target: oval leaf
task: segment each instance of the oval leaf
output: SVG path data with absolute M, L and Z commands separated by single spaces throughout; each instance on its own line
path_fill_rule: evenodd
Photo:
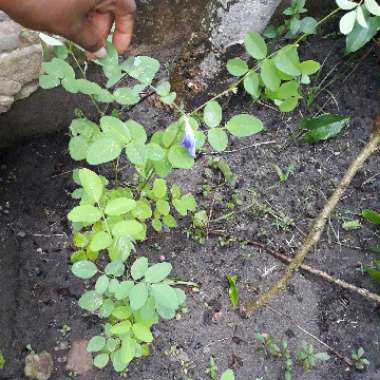
M 267 46 L 264 40 L 258 33 L 254 32 L 249 32 L 245 37 L 244 44 L 245 42 L 245 47 L 248 53 L 254 58 L 260 60 L 266 58 L 267 54 Z
M 253 135 L 258 133 L 264 129 L 263 123 L 257 118 L 251 115 L 246 114 L 242 114 L 233 117 L 227 124 L 226 127 L 231 134 L 238 137 L 245 137 Z
M 94 263 L 87 260 L 82 260 L 84 261 L 79 261 L 74 264 L 71 269 L 73 274 L 77 277 L 83 279 L 90 279 L 99 271 Z

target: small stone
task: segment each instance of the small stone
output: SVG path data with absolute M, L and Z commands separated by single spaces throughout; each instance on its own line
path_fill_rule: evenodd
M 23 231 L 19 231 L 17 234 L 17 236 L 21 238 L 25 238 L 26 237 L 26 233 Z
M 80 340 L 73 343 L 71 349 L 68 354 L 67 364 L 66 366 L 66 370 L 75 372 L 77 374 L 81 375 L 86 373 L 93 368 L 93 362 L 92 355 L 87 352 L 87 348 L 88 340 Z
M 26 357 L 25 362 L 25 366 L 24 373 L 25 371 L 25 376 L 33 380 L 48 380 L 51 376 L 53 369 L 53 361 L 51 355 L 45 351 L 39 354 L 31 353 Z

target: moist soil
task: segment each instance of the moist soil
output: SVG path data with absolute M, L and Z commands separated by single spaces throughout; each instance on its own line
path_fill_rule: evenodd
M 262 119 L 267 129 L 263 134 L 244 140 L 232 140 L 231 153 L 223 155 L 236 177 L 236 184 L 231 188 L 218 170 L 210 168 L 207 157 L 200 154 L 191 175 L 180 171 L 170 178 L 197 195 L 200 207 L 206 209 L 211 218 L 207 236 L 202 244 L 189 235 L 190 220 L 181 221 L 181 227 L 170 233 L 150 234 L 149 240 L 137 247 L 136 255 L 147 255 L 152 263 L 164 258 L 173 264 L 173 276 L 200 285 L 183 287 L 187 294 L 187 309 L 179 314 L 177 320 L 159 323 L 154 329 L 155 338 L 150 357 L 133 361 L 125 378 L 137 380 L 198 380 L 210 378 L 205 373 L 211 356 L 215 357 L 219 372 L 232 367 L 238 380 L 253 380 L 261 377 L 266 380 L 283 379 L 281 362 L 257 351 L 255 333 L 269 333 L 278 342 L 286 339 L 293 354 L 305 341 L 313 344 L 316 351 L 326 351 L 325 347 L 304 332 L 312 334 L 345 356 L 350 357 L 353 350 L 363 347 L 370 362 L 369 368 L 364 372 L 354 371 L 332 353 L 329 361 L 306 374 L 298 364 L 294 366 L 294 379 L 375 380 L 380 379 L 380 314 L 376 305 L 351 292 L 327 283 L 318 277 L 302 272 L 296 274 L 281 295 L 270 302 L 270 308 L 262 308 L 250 319 L 244 319 L 230 305 L 226 275 L 237 275 L 240 303 L 252 300 L 281 276 L 284 266 L 265 251 L 241 242 L 241 239 L 255 241 L 291 257 L 310 227 L 311 223 L 343 175 L 350 162 L 365 144 L 379 109 L 379 59 L 371 45 L 351 58 L 343 56 L 343 41 L 315 38 L 303 50 L 302 56 L 325 61 L 318 84 L 333 67 L 333 82 L 315 101 L 309 113 L 301 106 L 302 114 L 313 114 L 323 107 L 324 111 L 352 116 L 350 124 L 339 136 L 326 142 L 311 145 L 296 137 L 301 112 L 282 115 L 265 104 L 254 104 L 244 93 L 224 100 L 228 118 L 237 113 L 249 112 Z M 65 216 L 74 203 L 68 194 L 75 188 L 70 174 L 75 166 L 67 152 L 68 137 L 62 133 L 26 141 L 0 152 L 0 348 L 6 359 L 5 368 L 0 373 L 1 380 L 22 380 L 27 344 L 36 352 L 49 351 L 54 361 L 52 380 L 68 379 L 65 368 L 69 347 L 76 341 L 88 338 L 101 331 L 101 321 L 81 310 L 76 303 L 83 290 L 83 283 L 70 273 L 69 257 L 71 253 L 70 228 Z M 359 217 L 362 208 L 380 209 L 379 153 L 370 158 L 356 177 L 331 217 L 319 244 L 306 259 L 307 264 L 353 284 L 380 293 L 380 287 L 363 274 L 362 267 L 371 263 L 373 256 L 366 247 L 379 241 L 379 232 Z M 169 110 L 154 107 L 146 101 L 124 115 L 144 123 L 150 131 L 164 127 L 172 116 Z M 93 370 L 76 378 L 104 380 L 124 378 L 108 368 L 102 371 Z M 285 170 L 291 164 L 295 168 L 285 183 L 280 184 L 273 163 Z M 342 222 L 358 219 L 363 228 L 345 232 Z M 239 149 L 260 142 L 272 143 L 246 149 Z M 223 75 L 217 82 L 221 88 L 227 83 Z M 101 172 L 110 173 L 106 167 Z

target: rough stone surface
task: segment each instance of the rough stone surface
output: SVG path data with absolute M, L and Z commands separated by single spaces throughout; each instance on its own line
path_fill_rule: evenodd
M 25 376 L 33 380 L 48 380 L 51 376 L 53 369 L 54 364 L 51 355 L 47 352 L 43 352 L 39 354 L 31 353 L 26 357 L 25 362 Z
M 68 355 L 68 359 L 66 367 L 67 370 L 75 372 L 77 374 L 81 375 L 85 374 L 90 371 L 93 367 L 92 354 L 88 353 L 86 348 L 88 343 L 88 340 L 81 340 L 73 343 L 72 347 Z
M 37 81 L 40 71 L 42 59 L 41 47 L 39 43 L 37 33 L 25 30 L 21 26 L 9 19 L 1 12 L 0 19 L 0 113 L 8 111 L 11 107 L 15 100 L 28 96 L 38 88 Z

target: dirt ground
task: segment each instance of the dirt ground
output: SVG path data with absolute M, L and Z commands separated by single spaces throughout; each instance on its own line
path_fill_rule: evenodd
M 210 234 L 204 245 L 186 237 L 187 220 L 182 223 L 182 227 L 170 234 L 156 235 L 138 247 L 137 254 L 146 255 L 155 263 L 161 254 L 173 263 L 175 277 L 199 284 L 199 291 L 186 287 L 188 311 L 175 321 L 162 322 L 154 328 L 155 339 L 150 357 L 132 362 L 126 378 L 133 380 L 207 380 L 205 372 L 211 355 L 215 357 L 220 372 L 228 367 L 234 368 L 237 380 L 254 380 L 257 376 L 267 380 L 282 379 L 281 363 L 256 351 L 255 334 L 259 332 L 272 334 L 276 341 L 287 339 L 292 352 L 305 341 L 313 344 L 318 351 L 325 351 L 324 347 L 300 330 L 298 325 L 348 357 L 362 345 L 370 362 L 368 370 L 361 372 L 351 370 L 335 356 L 316 369 L 306 374 L 296 365 L 294 379 L 323 380 L 376 380 L 380 378 L 380 310 L 359 296 L 331 285 L 312 275 L 297 273 L 284 293 L 248 320 L 243 319 L 229 304 L 226 274 L 238 275 L 239 294 L 242 303 L 255 297 L 282 274 L 283 265 L 265 252 L 237 241 L 217 238 L 212 232 L 221 231 L 228 235 L 259 242 L 291 256 L 320 209 L 347 167 L 365 143 L 379 108 L 379 60 L 371 45 L 349 60 L 343 56 L 343 40 L 316 39 L 304 49 L 303 56 L 321 61 L 329 54 L 321 78 L 336 64 L 343 74 L 315 102 L 313 111 L 327 102 L 325 110 L 352 116 L 351 123 L 339 137 L 313 146 L 293 137 L 297 131 L 298 112 L 284 116 L 264 105 L 254 104 L 249 99 L 238 96 L 228 99 L 228 114 L 250 112 L 261 118 L 266 126 L 265 133 L 244 141 L 234 140 L 231 150 L 258 142 L 274 141 L 273 143 L 224 155 L 237 178 L 236 189 L 230 189 L 218 171 L 209 169 L 206 156 L 200 156 L 192 175 L 179 172 L 175 176 L 186 188 L 197 193 L 200 205 L 211 213 Z M 0 153 L 0 348 L 7 360 L 5 369 L 0 372 L 0 380 L 22 380 L 26 346 L 30 344 L 36 352 L 47 350 L 53 356 L 55 368 L 52 380 L 68 379 L 64 369 L 70 344 L 78 340 L 90 337 L 102 329 L 97 318 L 82 312 L 76 303 L 82 291 L 83 283 L 72 276 L 69 268 L 70 229 L 65 216 L 72 205 L 69 194 L 74 188 L 70 173 L 75 166 L 67 152 L 68 137 L 61 133 L 23 142 Z M 372 256 L 365 248 L 379 239 L 375 229 L 359 218 L 361 208 L 380 209 L 379 153 L 365 164 L 334 213 L 320 243 L 307 259 L 309 265 L 356 285 L 380 293 L 380 287 L 361 272 L 361 265 L 371 263 Z M 129 115 L 153 129 L 164 126 L 171 116 L 165 109 L 148 110 L 144 102 Z M 123 378 L 108 368 L 103 371 L 94 370 L 78 379 L 110 380 Z M 274 163 L 284 169 L 293 164 L 295 169 L 285 184 L 280 184 L 273 168 Z M 364 225 L 361 229 L 348 232 L 342 229 L 342 221 L 357 219 Z M 231 210 L 227 207 L 234 192 L 243 203 Z M 200 189 L 206 183 L 212 187 L 208 194 L 201 194 Z M 217 220 L 231 211 L 235 212 L 228 219 Z M 72 329 L 64 332 L 65 324 Z

